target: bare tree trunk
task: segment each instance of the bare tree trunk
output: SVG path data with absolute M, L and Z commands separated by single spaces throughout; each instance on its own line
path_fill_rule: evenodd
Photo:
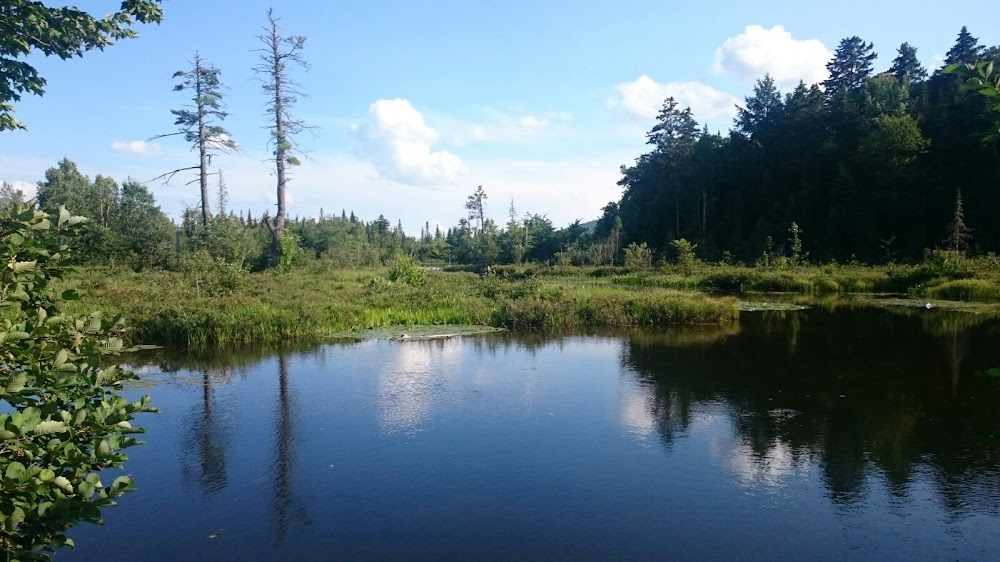
M 677 239 L 681 238 L 680 231 L 680 189 L 679 185 L 675 185 L 675 238 Z
M 282 239 L 286 218 L 286 159 L 287 143 L 284 120 L 283 95 L 283 79 L 282 58 L 280 50 L 280 40 L 277 24 L 269 12 L 269 18 L 272 32 L 271 43 L 273 62 L 272 74 L 274 85 L 275 146 L 275 158 L 277 178 L 277 214 L 271 227 L 272 234 L 276 240 Z
M 195 58 L 196 94 L 198 102 L 198 123 L 199 131 L 198 136 L 199 158 L 199 177 L 201 197 L 202 219 L 203 226 L 207 228 L 211 219 L 211 214 L 209 200 L 208 175 L 209 159 L 207 143 L 208 143 L 205 118 L 205 112 L 202 102 L 203 91 L 201 77 L 202 68 L 200 56 L 196 53 Z
M 701 229 L 702 238 L 704 239 L 707 235 L 707 190 L 702 189 Z

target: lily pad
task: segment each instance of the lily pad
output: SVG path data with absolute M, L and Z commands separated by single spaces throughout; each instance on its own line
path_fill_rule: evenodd
M 996 313 L 1000 312 L 1000 305 L 974 302 L 935 300 L 904 298 L 875 298 L 865 302 L 875 305 L 891 307 L 922 308 L 930 310 L 932 309 L 947 310 L 976 313 Z
M 798 311 L 810 309 L 812 307 L 801 304 L 786 302 L 740 302 L 740 311 L 745 312 L 784 311 Z
M 333 333 L 330 337 L 336 339 L 368 340 L 375 339 L 390 339 L 396 341 L 418 341 L 487 334 L 504 331 L 503 329 L 489 326 L 467 325 L 415 325 L 411 326 L 395 326 L 349 332 Z

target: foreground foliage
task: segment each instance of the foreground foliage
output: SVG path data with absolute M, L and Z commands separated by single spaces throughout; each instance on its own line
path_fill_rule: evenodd
M 60 547 L 74 544 L 65 534 L 68 528 L 83 522 L 101 522 L 101 508 L 115 504 L 114 500 L 132 489 L 133 481 L 123 474 L 106 486 L 100 475 L 105 468 L 120 469 L 127 457 L 121 451 L 140 442 L 130 435 L 142 431 L 130 425 L 135 413 L 152 410 L 148 396 L 131 403 L 115 393 L 127 381 L 137 377 L 114 366 L 105 366 L 101 357 L 123 350 L 124 323 L 119 319 L 107 321 L 98 314 L 78 318 L 62 313 L 64 302 L 77 298 L 73 291 L 64 291 L 57 285 L 70 250 L 62 240 L 81 231 L 83 219 L 61 209 L 54 225 L 47 214 L 22 205 L 0 213 L 0 374 L 0 474 L 0 551 L 5 559 L 43 559 Z

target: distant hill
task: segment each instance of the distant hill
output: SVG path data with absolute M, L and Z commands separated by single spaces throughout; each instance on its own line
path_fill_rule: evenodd
M 587 233 L 593 233 L 597 225 L 598 221 L 597 219 L 590 221 L 581 223 L 581 226 L 585 229 Z

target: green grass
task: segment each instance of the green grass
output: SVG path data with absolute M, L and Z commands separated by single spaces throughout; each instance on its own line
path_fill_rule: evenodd
M 133 328 L 133 342 L 182 347 L 203 348 L 297 340 L 318 340 L 337 333 L 416 325 L 482 325 L 515 330 L 549 330 L 680 325 L 722 325 L 737 322 L 741 306 L 737 299 L 714 295 L 774 292 L 809 300 L 804 305 L 855 295 L 884 294 L 937 301 L 1000 303 L 1000 257 L 966 258 L 955 252 L 932 251 L 923 264 L 870 267 L 833 264 L 778 268 L 699 264 L 685 271 L 671 265 L 650 272 L 611 267 L 580 267 L 528 265 L 496 267 L 483 277 L 462 266 L 403 278 L 387 269 L 357 270 L 315 270 L 304 268 L 288 273 L 241 274 L 229 268 L 193 275 L 162 271 L 135 272 L 94 268 L 81 270 L 69 281 L 86 295 L 74 311 L 83 313 L 96 308 L 110 314 L 123 314 Z M 760 302 L 774 303 L 776 299 L 755 297 L 743 308 L 754 311 Z M 409 279 L 413 284 L 389 281 L 393 277 Z
M 97 309 L 112 315 L 123 314 L 132 328 L 132 341 L 195 349 L 294 340 L 319 340 L 336 333 L 355 332 L 394 326 L 435 325 L 482 325 L 519 330 L 538 330 L 601 327 L 657 326 L 673 324 L 723 324 L 738 321 L 739 302 L 732 298 L 665 290 L 636 291 L 608 286 L 568 285 L 531 279 L 509 280 L 466 273 L 430 272 L 419 286 L 388 282 L 384 270 L 315 272 L 300 270 L 285 274 L 270 272 L 248 275 L 237 284 L 218 287 L 200 278 L 198 285 L 181 273 L 158 271 L 135 272 L 103 269 L 85 269 L 69 280 L 83 295 L 83 299 L 74 305 L 76 313 Z

